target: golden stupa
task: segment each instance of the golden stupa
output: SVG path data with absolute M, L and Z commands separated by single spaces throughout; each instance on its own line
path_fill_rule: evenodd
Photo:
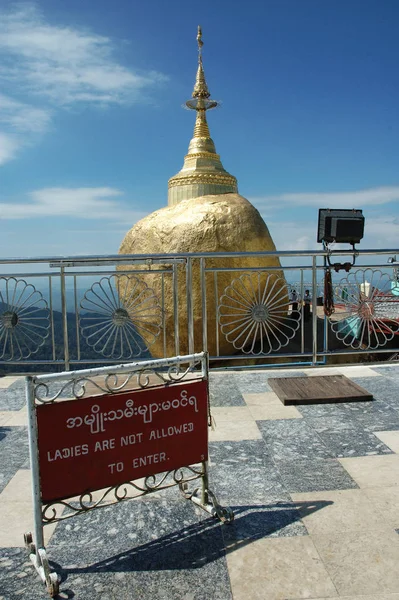
M 182 170 L 169 180 L 168 193 L 168 206 L 152 213 L 138 222 L 127 232 L 119 250 L 119 254 L 161 254 L 262 252 L 275 251 L 275 246 L 266 225 L 257 209 L 246 199 L 238 193 L 236 178 L 224 169 L 210 134 L 205 112 L 217 106 L 217 101 L 211 100 L 205 77 L 202 60 L 202 34 L 200 26 L 197 34 L 198 50 L 198 66 L 192 98 L 185 103 L 188 108 L 197 111 L 194 132 Z M 199 259 L 192 259 L 191 305 L 194 327 L 194 352 L 203 349 L 203 326 L 207 328 L 207 349 L 211 356 L 228 356 L 237 352 L 237 343 L 231 340 L 231 335 L 224 335 L 219 307 L 225 291 L 243 276 L 238 285 L 254 286 L 251 276 L 248 280 L 246 269 L 260 269 L 253 276 L 264 295 L 271 286 L 274 294 L 286 299 L 286 287 L 279 260 L 276 256 L 259 255 L 255 256 L 226 256 L 222 258 L 206 258 L 206 269 L 224 269 L 218 273 L 218 288 L 215 292 L 214 273 L 205 273 L 207 317 L 204 325 L 203 320 L 202 299 L 203 290 L 200 274 Z M 184 265 L 179 265 L 177 275 L 177 294 L 171 279 L 148 267 L 149 272 L 141 276 L 158 297 L 163 299 L 163 332 L 154 342 L 154 335 L 144 340 L 151 344 L 149 349 L 153 357 L 174 356 L 178 349 L 180 355 L 189 353 L 186 291 L 186 273 Z M 250 310 L 249 319 L 254 321 L 256 330 L 254 337 L 258 340 L 261 335 L 261 328 L 256 326 L 267 314 L 266 307 L 257 303 Z M 178 313 L 178 336 L 176 340 L 175 317 Z M 279 268 L 271 273 L 267 267 Z M 174 304 L 174 298 L 178 299 L 177 310 Z M 147 319 L 149 330 L 151 317 Z M 135 270 L 133 266 L 126 268 Z
M 188 153 L 185 157 L 183 168 L 168 181 L 168 205 L 172 206 L 183 200 L 209 195 L 215 195 L 231 193 L 238 193 L 236 178 L 230 174 L 224 169 L 219 156 L 216 152 L 215 145 L 211 137 L 206 117 L 206 111 L 218 106 L 217 102 L 211 99 L 204 73 L 202 59 L 202 30 L 198 27 L 197 41 L 198 45 L 198 66 L 192 98 L 185 103 L 187 108 L 197 111 L 193 137 L 189 145 Z

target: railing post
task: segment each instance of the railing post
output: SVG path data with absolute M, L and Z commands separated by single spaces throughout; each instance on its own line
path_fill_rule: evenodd
M 315 365 L 317 362 L 317 257 L 314 255 L 312 259 L 312 286 L 313 290 L 312 297 L 312 363 Z
M 173 301 L 174 325 L 175 350 L 175 356 L 179 356 L 180 352 L 179 329 L 179 308 L 178 303 L 179 299 L 178 294 L 178 263 L 173 262 Z
M 187 315 L 188 337 L 188 354 L 194 353 L 194 337 L 193 314 L 193 309 L 192 286 L 192 259 L 188 256 L 186 264 L 186 285 Z
M 61 301 L 62 313 L 63 331 L 64 353 L 64 357 L 65 369 L 67 372 L 70 368 L 69 343 L 68 338 L 68 327 L 67 306 L 66 297 L 65 274 L 65 270 L 63 266 L 60 267 L 61 287 Z
M 207 350 L 207 313 L 206 290 L 205 264 L 205 258 L 200 258 L 200 267 L 201 287 L 202 309 L 202 333 L 203 347 L 202 349 L 205 353 Z

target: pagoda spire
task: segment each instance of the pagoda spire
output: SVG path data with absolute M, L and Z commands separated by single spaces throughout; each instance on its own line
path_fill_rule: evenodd
M 211 99 L 204 72 L 202 57 L 203 42 L 202 37 L 202 28 L 198 26 L 197 36 L 198 54 L 198 65 L 192 97 L 184 104 L 188 109 L 196 111 L 196 117 L 193 136 L 189 145 L 188 153 L 185 157 L 182 170 L 168 181 L 168 204 L 173 205 L 183 200 L 211 194 L 237 193 L 237 180 L 225 170 L 216 151 L 214 143 L 211 137 L 206 117 L 206 111 L 217 107 L 219 103 Z

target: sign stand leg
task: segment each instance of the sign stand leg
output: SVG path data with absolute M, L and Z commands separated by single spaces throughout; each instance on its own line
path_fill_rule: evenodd
M 29 532 L 24 535 L 25 546 L 27 549 L 32 563 L 46 587 L 51 597 L 55 597 L 59 592 L 59 582 L 57 573 L 50 571 L 48 560 L 44 544 L 43 524 L 42 520 L 39 469 L 38 458 L 38 438 L 36 417 L 35 410 L 35 400 L 33 384 L 31 377 L 26 377 L 26 390 L 28 414 L 29 438 L 32 478 L 32 488 L 34 515 L 35 538 L 36 546 L 33 542 L 32 534 Z
M 59 579 L 56 572 L 51 572 L 45 548 L 36 548 L 32 538 L 32 534 L 29 532 L 24 535 L 25 545 L 29 553 L 29 557 L 38 574 L 42 581 L 46 586 L 47 591 L 52 598 L 58 595 L 59 591 Z
M 234 519 L 234 514 L 231 508 L 220 505 L 214 493 L 208 488 L 208 478 L 207 461 L 202 462 L 201 491 L 197 488 L 193 492 L 189 492 L 187 483 L 180 484 L 180 488 L 185 498 L 190 499 L 195 504 L 200 507 L 214 517 L 219 519 L 222 523 L 226 524 L 231 523 Z

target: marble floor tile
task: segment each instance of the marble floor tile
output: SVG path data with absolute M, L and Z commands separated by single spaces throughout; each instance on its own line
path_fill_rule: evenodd
M 270 403 L 263 406 L 255 405 L 249 406 L 250 413 L 253 418 L 258 421 L 270 420 L 289 419 L 298 419 L 302 418 L 302 416 L 295 406 L 284 406 L 280 401 L 279 404 L 274 403 Z
M 376 371 L 372 368 L 365 366 L 355 366 L 349 366 L 337 367 L 338 372 L 342 374 L 351 379 L 355 377 L 361 377 L 359 378 L 368 377 L 378 377 L 382 375 Z
M 397 364 L 393 364 L 389 365 L 387 364 L 383 366 L 374 366 L 371 368 L 379 374 L 382 375 L 395 378 L 397 381 L 399 378 L 399 363 L 395 363 Z
M 360 488 L 373 488 L 399 486 L 399 455 L 393 454 L 384 456 L 372 456 L 352 458 L 342 458 L 338 459 L 341 464 L 349 474 L 356 482 Z
M 399 536 L 391 529 L 386 526 L 369 530 L 338 532 L 334 534 L 325 535 L 313 534 L 312 539 L 323 562 L 334 584 L 340 595 L 382 594 L 381 593 L 397 592 L 399 588 L 399 571 L 397 567 L 399 559 Z
M 250 440 L 232 443 L 226 442 L 218 442 L 210 443 L 210 470 L 209 477 L 211 489 L 215 491 L 220 502 L 226 505 L 247 505 L 268 504 L 280 501 L 287 501 L 289 497 L 283 486 L 279 473 L 273 461 L 267 455 L 267 450 L 262 440 Z
M 352 418 L 362 427 L 370 431 L 392 430 L 399 429 L 399 408 L 398 410 L 392 405 L 380 400 L 376 400 L 371 402 L 351 403 L 348 406 L 348 411 L 350 411 L 350 418 Z
M 291 537 L 308 535 L 306 528 L 301 520 L 300 514 L 296 508 L 294 503 L 284 502 L 267 505 L 237 506 L 231 507 L 234 512 L 234 521 L 227 526 L 222 528 L 223 537 L 227 551 L 231 552 L 257 539 L 280 537 Z
M 50 558 L 62 566 L 63 581 L 60 589 L 72 589 L 77 598 L 93 598 L 92 590 L 94 582 L 105 585 L 99 598 L 108 597 L 108 590 L 112 591 L 115 598 L 126 599 L 134 597 L 160 600 L 196 597 L 196 590 L 201 590 L 199 598 L 214 598 L 218 600 L 231 600 L 231 594 L 221 527 L 215 520 L 188 501 L 164 502 L 131 501 L 85 514 L 74 520 L 59 523 L 48 549 Z
M 316 431 L 334 457 L 343 457 L 360 456 L 380 454 L 391 454 L 393 451 L 371 432 L 366 430 L 354 421 L 339 419 L 336 417 L 313 418 L 315 419 L 308 418 L 307 423 Z
M 245 406 L 245 402 L 242 396 L 242 394 L 237 385 L 229 373 L 222 378 L 214 378 L 211 373 L 209 383 L 209 391 L 210 403 L 212 407 L 235 406 Z
M 27 428 L 23 427 L 8 427 L 6 426 L 0 426 L 0 493 L 18 469 L 22 466 L 29 456 Z
M 309 458 L 329 458 L 334 456 L 324 443 L 316 431 L 309 426 L 304 419 L 286 419 L 288 420 L 265 421 L 256 421 L 270 454 L 273 458 L 285 460 L 297 460 Z
M 19 411 L 7 411 L 11 413 L 10 419 L 7 422 L 7 426 L 11 427 L 16 426 L 27 426 L 28 422 L 28 419 L 27 408 L 25 404 Z
M 19 469 L 12 478 L 0 494 L 0 502 L 27 501 L 31 501 L 32 495 L 32 482 L 31 471 L 28 469 Z
M 335 403 L 300 405 L 295 406 L 301 414 L 306 418 L 330 417 L 334 416 L 342 419 L 347 421 L 347 420 L 352 418 L 351 413 L 348 413 L 351 404 L 360 404 L 356 402 L 352 403 L 344 403 L 339 402 Z
M 375 400 L 380 401 L 398 410 L 399 410 L 399 379 L 384 376 L 376 378 L 373 377 L 369 378 L 352 377 L 351 379 L 371 393 L 373 394 Z
M 240 406 L 236 407 L 212 407 L 211 412 L 217 426 L 218 422 L 231 421 L 236 422 L 249 421 L 253 420 L 253 418 L 248 407 L 246 406 Z
M 260 433 L 255 421 L 250 416 L 251 420 L 244 421 L 216 421 L 216 425 L 214 430 L 209 430 L 209 442 L 222 441 L 232 441 L 251 440 L 262 439 L 261 433 Z
M 227 561 L 234 600 L 284 600 L 288 598 L 313 598 L 318 596 L 337 597 L 337 593 L 333 583 L 310 537 L 304 536 L 292 538 L 261 539 L 227 553 Z
M 399 453 L 399 431 L 379 431 L 375 433 L 378 438 L 395 453 Z
M 339 490 L 357 488 L 357 484 L 343 467 L 337 459 L 306 459 L 304 460 L 282 460 L 274 461 L 276 465 L 284 486 L 289 493 L 312 492 L 327 490 Z
M 10 411 L 6 410 L 8 411 L 0 411 L 0 426 L 2 426 L 6 425 L 9 420 L 20 411 Z
M 349 531 L 368 530 L 381 527 L 387 524 L 382 511 L 376 509 L 376 507 L 368 497 L 367 490 L 351 489 L 343 490 L 291 494 L 294 506 L 298 509 L 300 516 L 310 535 L 317 534 L 321 535 Z M 320 510 L 309 510 L 313 502 L 316 507 L 320 503 Z
M 0 548 L 13 547 L 24 547 L 24 533 L 29 532 L 34 532 L 34 526 L 33 507 L 32 500 L 6 501 L 0 498 Z M 49 524 L 44 527 L 44 533 L 45 545 L 49 542 L 58 523 Z
M 275 392 L 264 392 L 262 393 L 256 393 L 250 394 L 244 393 L 243 396 L 245 401 L 248 406 L 263 406 L 267 404 L 281 404 L 281 400 L 280 400 Z
M 364 492 L 377 511 L 382 514 L 385 521 L 388 525 L 394 528 L 399 528 L 399 485 L 397 486 L 378 488 L 370 488 L 364 489 Z
M 5 377 L 0 377 L 0 389 L 8 388 L 10 385 L 21 379 L 23 379 L 19 376 L 3 376 Z
M 342 373 L 335 367 L 320 367 L 318 368 L 308 368 L 304 370 L 304 374 L 308 376 L 320 376 L 337 375 Z
M 268 378 L 291 377 L 299 377 L 304 376 L 304 372 L 295 370 L 288 372 L 285 370 L 280 371 L 273 371 L 275 372 L 265 371 L 260 372 L 254 371 L 252 372 L 244 371 L 238 375 L 236 380 L 238 387 L 243 394 L 254 394 L 273 391 L 268 383 Z
M 25 396 L 25 392 L 23 388 L 12 389 L 13 385 L 17 385 L 12 383 L 12 386 L 9 388 L 0 389 L 0 410 L 5 411 L 9 410 L 14 411 L 20 410 L 25 404 L 26 400 Z

